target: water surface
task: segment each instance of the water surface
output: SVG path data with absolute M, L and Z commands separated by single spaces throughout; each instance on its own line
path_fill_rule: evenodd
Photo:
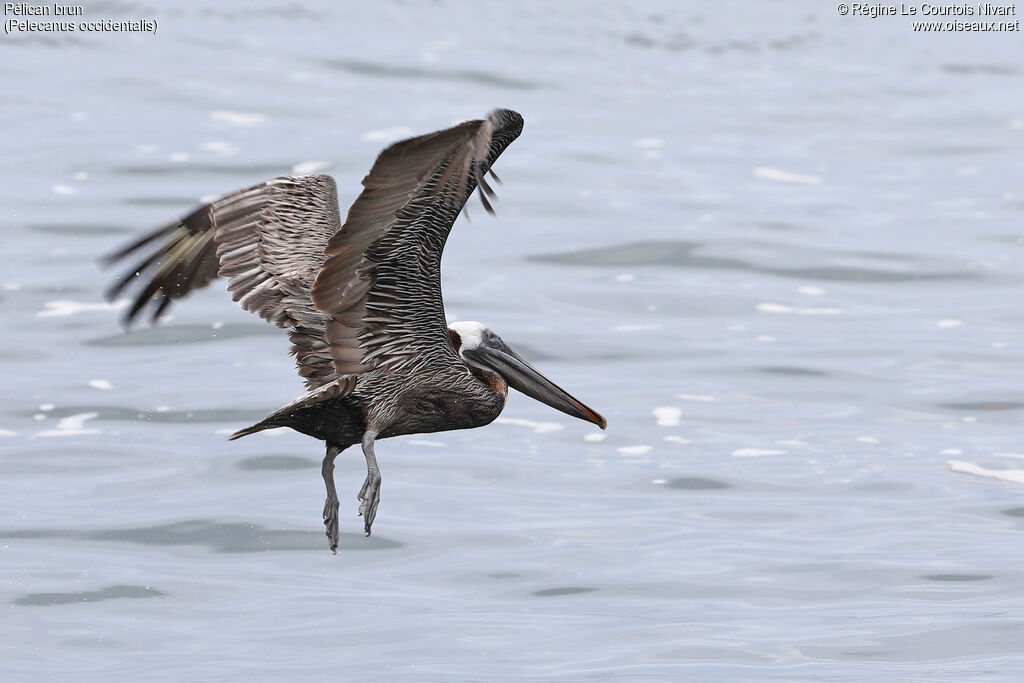
M 1020 34 L 913 34 L 902 18 L 840 18 L 830 5 L 725 2 L 709 7 L 656 2 L 466 5 L 457 2 L 294 5 L 91 3 L 88 18 L 157 17 L 159 35 L 4 36 L 1 40 L 2 110 L 0 336 L 0 464 L 1 670 L 5 680 L 224 679 L 553 680 L 686 678 L 690 680 L 1018 680 L 1024 673 L 1024 579 L 1020 559 L 1024 514 L 1024 315 L 1021 311 L 1024 112 Z M 331 556 L 321 530 L 320 444 L 297 434 L 270 432 L 229 444 L 224 438 L 300 393 L 283 334 L 235 307 L 218 286 L 194 295 L 157 328 L 119 329 L 120 304 L 106 305 L 97 259 L 130 237 L 189 210 L 198 201 L 284 173 L 329 171 L 346 206 L 379 149 L 395 139 L 480 116 L 500 105 L 523 112 L 526 130 L 495 167 L 504 181 L 494 219 L 474 200 L 447 244 L 444 279 L 450 317 L 483 320 L 550 376 L 608 417 L 608 433 L 513 395 L 502 420 L 484 429 L 384 441 L 377 448 L 385 482 L 374 537 L 362 538 L 355 498 L 365 467 L 357 451 L 339 460 L 343 552 Z

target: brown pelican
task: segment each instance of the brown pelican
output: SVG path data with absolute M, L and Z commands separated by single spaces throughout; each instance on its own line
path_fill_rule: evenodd
M 154 323 L 171 302 L 221 276 L 241 307 L 288 331 L 299 372 L 310 391 L 259 422 L 232 435 L 231 440 L 270 428 L 287 427 L 327 442 L 322 472 L 328 494 L 322 515 L 332 551 L 338 543 L 338 503 L 333 474 L 335 457 L 351 445 L 361 444 L 368 472 L 358 497 L 366 535 L 370 534 L 379 501 L 381 478 L 374 451 L 377 438 L 477 427 L 491 423 L 504 407 L 509 386 L 570 415 L 606 428 L 605 419 L 540 374 L 489 329 L 477 321 L 446 325 L 440 283 L 440 259 L 450 228 L 476 187 L 489 214 L 494 193 L 484 178 L 497 158 L 522 130 L 523 118 L 512 110 L 496 110 L 485 118 L 392 144 L 378 156 L 345 220 L 341 223 L 335 181 L 327 175 L 281 177 L 225 196 L 107 256 L 109 264 L 139 252 L 145 257 L 109 290 L 110 299 L 134 290 L 134 302 L 124 318 L 127 326 L 149 306 Z

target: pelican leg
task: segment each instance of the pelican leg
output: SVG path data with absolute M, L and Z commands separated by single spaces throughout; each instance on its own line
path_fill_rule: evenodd
M 371 527 L 375 517 L 380 498 L 380 491 L 381 477 L 374 453 L 374 442 L 377 435 L 377 431 L 369 430 L 363 435 L 362 448 L 367 464 L 367 475 L 358 497 L 361 502 L 359 510 L 359 514 L 364 517 L 364 527 L 365 535 L 370 537 Z
M 331 551 L 336 554 L 339 540 L 338 510 L 339 504 L 334 479 L 334 465 L 335 459 L 342 449 L 332 445 L 328 445 L 322 465 L 322 474 L 327 490 L 327 496 L 323 512 L 323 518 Z

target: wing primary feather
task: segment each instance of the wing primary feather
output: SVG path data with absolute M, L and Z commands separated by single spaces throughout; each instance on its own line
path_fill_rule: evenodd
M 109 267 L 126 256 L 154 241 L 164 237 L 183 226 L 181 222 L 175 222 L 151 232 L 119 249 L 109 254 L 103 256 L 99 259 L 102 267 Z
M 172 301 L 170 297 L 163 293 L 161 293 L 161 298 L 151 317 L 151 322 L 156 323 Z
M 107 299 L 112 300 L 118 296 L 165 256 L 166 250 L 176 243 L 177 239 L 169 239 L 155 251 L 146 257 L 133 268 L 121 275 L 105 293 Z M 174 230 L 162 236 L 174 235 Z M 132 252 L 126 252 L 125 256 Z
M 149 259 L 138 267 L 121 285 L 111 298 L 118 296 L 126 286 L 136 280 L 142 280 L 142 276 L 147 272 L 155 268 L 156 271 L 151 281 L 137 294 L 132 306 L 126 313 L 123 319 L 124 324 L 130 324 L 145 307 L 148 301 L 160 292 L 162 296 L 166 297 L 167 280 L 171 262 L 164 260 L 167 256 L 167 252 L 156 253 Z M 178 250 L 181 240 L 174 241 L 166 248 L 170 251 Z

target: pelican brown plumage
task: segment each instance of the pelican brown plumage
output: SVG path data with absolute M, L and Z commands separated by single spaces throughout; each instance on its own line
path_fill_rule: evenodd
M 322 471 L 327 491 L 323 517 L 332 552 L 338 545 L 338 502 L 333 474 L 335 457 L 350 445 L 361 444 L 368 472 L 358 497 L 366 535 L 370 534 L 379 501 L 381 479 L 373 447 L 378 438 L 477 427 L 493 422 L 505 405 L 509 385 L 569 415 L 606 427 L 605 419 L 541 375 L 484 325 L 472 321 L 446 325 L 440 283 L 440 259 L 451 226 L 476 188 L 489 214 L 493 192 L 485 178 L 495 160 L 522 131 L 523 119 L 517 112 L 498 109 L 485 118 L 395 143 L 380 153 L 342 225 L 334 179 L 327 175 L 281 177 L 225 196 L 109 255 L 109 264 L 139 252 L 144 258 L 109 290 L 109 299 L 133 290 L 135 299 L 124 317 L 127 325 L 149 308 L 154 323 L 173 301 L 221 276 L 239 306 L 288 331 L 299 372 L 309 392 L 230 438 L 234 439 L 270 428 L 287 427 L 327 442 Z

